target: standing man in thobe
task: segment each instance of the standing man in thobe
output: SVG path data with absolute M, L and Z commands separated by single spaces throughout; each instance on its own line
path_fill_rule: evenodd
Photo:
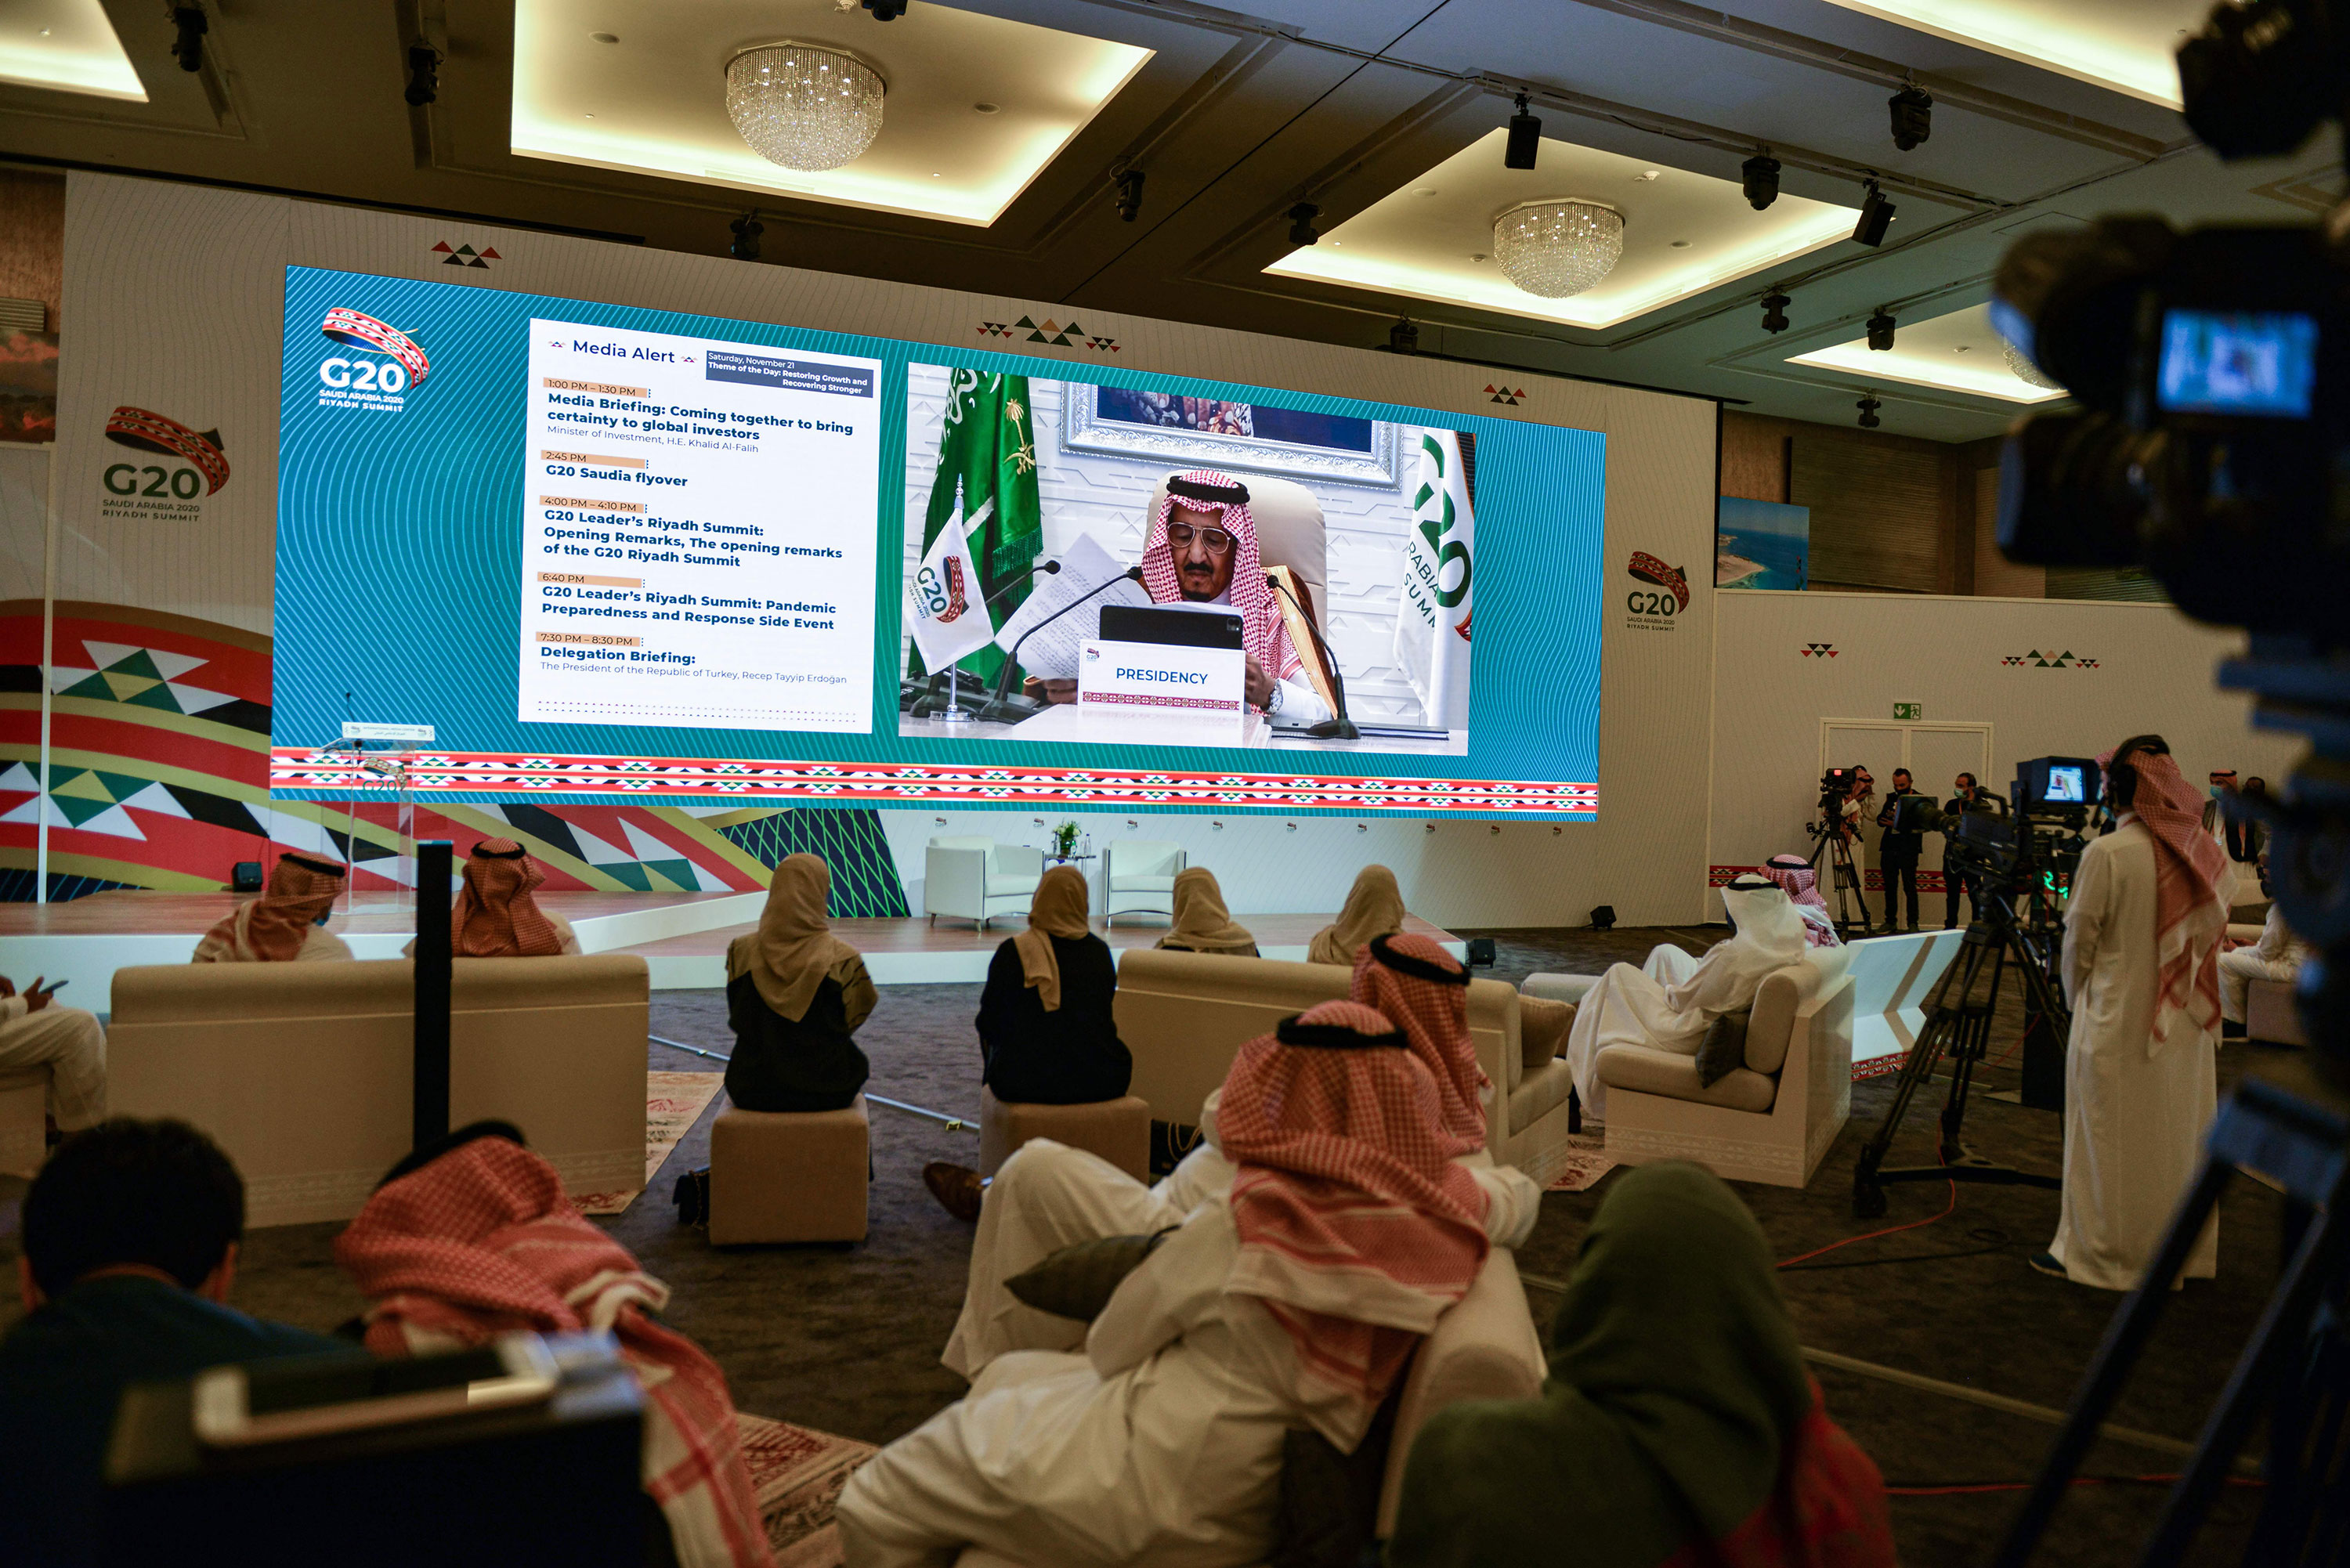
M 2202 827 L 2199 800 L 2159 735 L 2133 736 L 2100 761 L 2116 825 L 2085 849 L 2071 884 L 2063 967 L 2073 1015 L 2067 1052 L 2064 1169 L 2059 1225 L 2049 1250 L 2031 1260 L 2035 1270 L 2100 1288 L 2124 1292 L 2138 1285 L 2191 1181 L 2216 1106 L 2216 1052 L 2220 1016 L 2217 953 L 2227 925 L 2232 880 L 2222 848 Z M 2216 1213 L 2183 1266 L 2183 1277 L 2210 1278 L 2217 1272 Z

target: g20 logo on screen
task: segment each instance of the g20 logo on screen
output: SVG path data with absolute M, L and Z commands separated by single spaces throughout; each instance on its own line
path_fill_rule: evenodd
M 1661 558 L 1642 551 L 1634 551 L 1627 564 L 1627 576 L 1638 585 L 1626 596 L 1627 626 L 1632 628 L 1670 630 L 1676 626 L 1678 616 L 1688 608 L 1691 597 L 1685 569 L 1667 565 Z
M 362 312 L 339 306 L 328 310 L 320 329 L 324 337 L 354 352 L 332 354 L 318 362 L 317 406 L 398 412 L 403 410 L 408 391 L 424 383 L 432 365 L 421 346 L 408 334 Z
M 105 429 L 106 440 L 143 456 L 106 464 L 101 471 L 101 516 L 192 520 L 201 516 L 203 501 L 224 486 L 231 473 L 218 429 L 199 431 L 169 417 L 131 405 L 119 405 L 109 416 Z

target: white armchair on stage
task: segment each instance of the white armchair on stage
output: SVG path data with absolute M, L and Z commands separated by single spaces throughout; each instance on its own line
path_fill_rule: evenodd
M 1111 922 L 1120 912 L 1148 912 L 1171 915 L 1173 880 L 1187 866 L 1187 853 L 1177 844 L 1168 841 L 1112 842 L 1105 851 L 1105 919 Z
M 928 843 L 925 864 L 924 909 L 933 925 L 940 915 L 972 919 L 983 929 L 991 918 L 1006 913 L 1025 913 L 1044 871 L 1044 853 L 1040 848 L 1000 844 L 985 836 L 937 836 Z

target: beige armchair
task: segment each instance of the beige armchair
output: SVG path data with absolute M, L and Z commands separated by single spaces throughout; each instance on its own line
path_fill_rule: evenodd
M 1206 1096 L 1221 1085 L 1240 1044 L 1272 1030 L 1282 1018 L 1347 994 L 1352 971 L 1338 966 L 1136 948 L 1120 953 L 1116 1012 L 1118 1029 L 1135 1061 L 1130 1093 L 1149 1101 L 1154 1120 L 1193 1125 Z M 1476 978 L 1469 989 L 1469 1026 L 1481 1064 L 1494 1085 L 1494 1102 L 1487 1107 L 1488 1147 L 1496 1164 L 1514 1166 L 1544 1186 L 1562 1170 L 1573 1149 L 1568 1141 L 1568 1099 L 1573 1075 L 1565 1061 L 1554 1061 L 1529 1074 L 1523 1066 L 1517 992 L 1503 982 Z

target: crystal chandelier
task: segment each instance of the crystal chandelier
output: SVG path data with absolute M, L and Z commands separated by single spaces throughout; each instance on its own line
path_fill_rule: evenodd
M 1493 254 L 1503 272 L 1518 289 L 1544 298 L 1564 298 L 1582 293 L 1600 282 L 1617 266 L 1623 251 L 1624 215 L 1605 203 L 1581 199 L 1556 199 L 1524 202 L 1503 212 L 1493 223 Z
M 882 119 L 886 83 L 871 67 L 843 50 L 788 42 L 747 49 L 733 57 L 726 68 L 726 105 L 731 119 L 746 143 L 763 158 L 790 170 L 811 172 L 837 169 L 863 154 L 879 132 Z
M 2010 370 L 2020 379 L 2033 387 L 2054 390 L 2065 390 L 2061 383 L 2051 377 L 2012 344 L 2002 338 L 2001 344 L 2002 356 Z

